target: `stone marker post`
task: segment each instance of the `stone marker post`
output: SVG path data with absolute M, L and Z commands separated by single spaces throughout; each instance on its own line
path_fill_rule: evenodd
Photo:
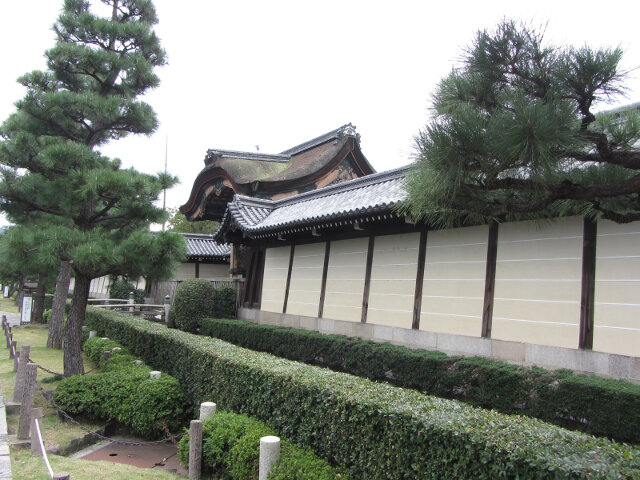
M 149 374 L 149 378 L 152 379 L 159 379 L 161 376 L 161 372 L 159 371 L 151 371 Z
M 129 297 L 128 302 L 129 304 L 133 305 L 135 301 L 135 296 L 133 291 L 129 293 Z M 129 309 L 130 313 L 133 313 L 135 309 L 135 307 L 130 307 Z
M 91 338 L 96 337 L 97 333 L 97 332 L 92 330 L 92 331 L 89 332 L 89 338 Z
M 104 351 L 103 354 L 103 358 L 101 359 L 105 362 L 108 361 L 111 357 L 111 351 Z
M 26 367 L 27 366 L 30 353 L 30 345 L 22 345 L 20 353 L 18 366 L 17 370 L 13 400 L 15 402 L 21 402 L 23 394 L 24 386 L 24 379 Z
M 37 374 L 37 365 L 32 363 L 28 363 L 25 369 L 24 388 L 24 392 L 21 404 L 17 440 L 24 440 L 29 439 L 29 435 L 31 419 L 31 412 L 33 405 L 34 392 Z
M 273 468 L 273 465 L 277 462 L 280 457 L 280 438 L 273 436 L 265 436 L 260 439 L 259 468 L 259 480 L 267 480 L 267 477 Z
M 16 357 L 17 341 L 13 340 L 11 341 L 10 350 L 10 358 L 14 358 Z
M 31 430 L 30 434 L 31 442 L 31 456 L 42 456 L 43 454 L 40 447 L 40 443 L 38 439 L 37 431 L 35 422 L 43 418 L 43 413 L 41 408 L 32 408 L 31 413 Z
M 203 402 L 200 406 L 200 420 L 204 421 L 212 417 L 216 411 L 216 404 L 212 402 Z
M 14 353 L 15 353 L 14 360 L 14 367 L 13 371 L 16 372 L 18 371 L 19 363 L 19 358 L 20 352 L 16 351 L 15 349 L 17 349 L 17 342 L 15 346 Z M 16 383 L 17 381 L 17 374 L 16 376 Z M 14 392 L 15 394 L 15 389 Z
M 202 450 L 202 420 L 193 420 L 190 422 L 189 437 L 189 454 L 188 477 L 190 479 L 199 479 L 201 476 Z
M 167 295 L 164 298 L 164 317 L 165 323 L 168 323 L 169 313 L 171 306 L 171 302 L 170 297 L 171 296 Z

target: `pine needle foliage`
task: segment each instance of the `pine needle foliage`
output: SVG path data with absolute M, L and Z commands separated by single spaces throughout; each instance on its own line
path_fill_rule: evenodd
M 438 227 L 521 219 L 536 219 L 561 215 L 577 215 L 626 222 L 640 219 L 640 118 L 636 105 L 626 111 L 595 115 L 595 108 L 623 94 L 626 73 L 619 68 L 623 53 L 621 48 L 561 47 L 548 46 L 544 39 L 544 30 L 504 19 L 494 30 L 478 32 L 471 46 L 464 51 L 461 64 L 441 81 L 433 97 L 433 118 L 415 138 L 417 160 L 407 183 L 409 198 L 401 208 L 405 213 Z
M 148 0 L 65 0 L 62 11 L 53 29 L 57 38 L 55 46 L 46 52 L 47 70 L 26 73 L 18 80 L 26 89 L 26 96 L 16 103 L 16 110 L 0 128 L 0 206 L 15 223 L 27 222 L 34 211 L 57 220 L 38 223 L 47 233 L 42 249 L 59 252 L 59 259 L 72 261 L 75 279 L 74 295 L 68 321 L 65 327 L 65 374 L 81 373 L 80 329 L 84 316 L 91 279 L 106 275 L 142 276 L 160 280 L 168 277 L 184 253 L 185 247 L 181 237 L 167 232 L 150 234 L 149 223 L 162 223 L 167 215 L 154 204 L 162 190 L 175 184 L 178 179 L 165 173 L 152 175 L 121 167 L 121 161 L 103 156 L 97 148 L 131 134 L 152 134 L 159 124 L 152 107 L 136 98 L 160 84 L 154 69 L 166 63 L 166 56 L 152 27 L 157 21 L 153 3 Z

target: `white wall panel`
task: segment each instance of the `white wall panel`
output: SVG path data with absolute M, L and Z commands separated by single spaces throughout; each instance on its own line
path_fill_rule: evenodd
M 594 335 L 593 350 L 640 357 L 640 222 L 633 222 L 629 224 L 618 224 L 604 220 L 598 222 L 598 230 L 596 248 L 596 271 L 594 317 Z
M 420 233 L 415 233 L 408 234 L 379 236 L 375 238 L 367 317 L 367 323 L 385 325 L 410 329 L 412 325 L 418 252 Z
M 297 245 L 295 249 L 289 293 L 287 305 L 287 313 L 316 317 L 318 313 L 326 244 L 324 243 L 313 243 L 315 244 Z
M 353 239 L 336 241 L 331 243 L 323 316 L 325 318 L 358 322 L 361 320 L 362 305 L 368 245 L 369 239 L 365 237 Z
M 583 220 L 578 217 L 570 217 L 551 222 L 517 222 L 501 224 L 498 231 L 498 239 L 492 333 L 493 338 L 498 339 L 571 348 L 578 348 L 582 268 Z
M 420 329 L 430 331 L 471 336 L 480 336 L 481 332 L 485 282 L 488 233 L 488 226 L 478 226 L 428 232 L 423 285 Z
M 281 313 L 283 309 L 291 246 L 285 246 L 284 247 L 272 248 L 267 249 L 265 255 L 265 262 L 263 280 L 261 309 L 267 311 Z

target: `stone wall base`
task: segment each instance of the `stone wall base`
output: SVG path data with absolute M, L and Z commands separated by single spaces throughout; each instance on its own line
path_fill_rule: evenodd
M 256 309 L 240 308 L 238 312 L 238 318 L 256 323 L 310 330 L 314 330 L 324 334 L 341 334 L 379 342 L 387 342 L 412 348 L 420 348 L 439 351 L 449 354 L 481 356 L 523 365 L 533 365 L 551 369 L 569 369 L 577 372 L 627 380 L 640 384 L 640 358 L 593 351 L 538 345 L 484 338 L 447 334 L 362 323 L 269 312 Z

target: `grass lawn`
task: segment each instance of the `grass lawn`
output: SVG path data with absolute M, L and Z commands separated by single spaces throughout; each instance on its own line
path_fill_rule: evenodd
M 13 299 L 9 298 L 4 298 L 1 294 L 0 297 L 0 311 L 12 313 L 19 313 L 19 310 Z
M 98 477 L 120 480 L 129 479 L 175 479 L 180 477 L 169 472 L 152 469 L 139 469 L 135 467 L 107 462 L 91 462 L 83 460 L 72 460 L 60 456 L 48 455 L 55 473 L 62 471 L 69 472 L 74 480 L 93 480 Z M 34 325 L 13 327 L 13 337 L 18 343 L 18 349 L 27 344 L 31 346 L 30 356 L 33 361 L 55 372 L 63 372 L 63 355 L 62 350 L 47 349 L 46 344 L 48 331 L 45 325 Z M 81 429 L 61 420 L 54 408 L 49 404 L 40 392 L 36 391 L 34 398 L 34 407 L 43 408 L 44 417 L 41 425 L 45 446 L 57 445 L 63 449 L 74 439 L 84 436 L 85 432 Z M 43 460 L 38 457 L 31 457 L 29 449 L 11 447 L 12 472 L 14 480 L 49 479 Z M 15 374 L 13 370 L 13 359 L 9 359 L 8 349 L 2 344 L 1 349 L 5 351 L 0 360 L 0 389 L 4 398 L 10 401 L 13 397 Z M 52 375 L 38 369 L 38 382 L 47 390 L 54 390 L 59 381 L 41 383 L 43 379 L 52 377 Z M 7 415 L 8 434 L 16 434 L 18 426 L 19 414 Z M 94 431 L 104 425 L 83 421 L 83 425 Z M 94 368 L 92 362 L 84 357 L 85 371 Z

